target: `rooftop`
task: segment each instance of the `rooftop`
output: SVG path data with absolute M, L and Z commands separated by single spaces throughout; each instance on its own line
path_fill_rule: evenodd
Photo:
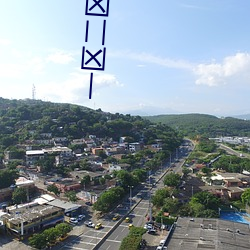
M 58 199 L 55 199 L 55 200 L 48 202 L 48 204 L 56 207 L 64 209 L 66 213 L 67 212 L 72 211 L 78 209 L 80 206 L 81 208 L 81 205 L 72 203 L 70 202 L 63 201 Z
M 243 250 L 250 249 L 250 232 L 248 224 L 234 222 L 218 219 L 213 219 L 197 218 L 193 219 L 187 218 L 178 218 L 177 225 L 170 239 L 168 246 L 167 245 L 168 250 L 184 250 L 207 249 L 215 249 L 238 250 Z
M 3 215 L 3 217 L 5 217 L 14 224 L 18 225 L 19 223 L 20 225 L 21 221 L 25 222 L 26 221 L 33 221 L 37 220 L 42 217 L 46 217 L 51 214 L 55 212 L 61 211 L 61 209 L 60 208 L 47 205 L 39 205 L 36 203 L 30 203 L 25 205 L 24 205 L 21 207 L 17 206 L 15 209 L 9 209 L 7 214 Z

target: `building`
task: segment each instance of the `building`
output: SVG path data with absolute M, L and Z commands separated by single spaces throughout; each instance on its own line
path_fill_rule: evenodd
M 64 178 L 66 179 L 62 179 L 57 181 L 53 183 L 52 184 L 56 186 L 61 193 L 65 193 L 65 192 L 77 190 L 81 189 L 82 186 L 81 185 L 79 182 L 80 181 L 74 181 L 73 179 L 69 178 Z M 49 181 L 48 184 L 50 184 Z
M 39 160 L 43 159 L 44 157 L 44 151 L 42 150 L 29 150 L 27 151 L 26 152 L 26 163 L 28 166 L 32 166 L 33 165 Z
M 248 224 L 240 223 L 218 219 L 202 218 L 183 218 L 179 217 L 175 225 L 169 234 L 169 236 L 166 241 L 166 246 L 168 250 L 192 250 L 201 249 L 236 250 L 250 250 L 250 240 L 249 242 L 250 235 L 249 226 Z
M 111 173 L 114 171 L 127 170 L 130 168 L 130 164 L 123 163 L 125 164 L 109 164 L 108 170 L 110 174 Z
M 137 152 L 141 150 L 142 150 L 142 144 L 138 142 L 133 142 L 135 143 L 129 143 L 128 146 L 130 152 Z
M 35 202 L 31 202 L 33 203 L 29 203 L 22 205 L 17 205 L 12 207 L 8 207 L 4 212 L 5 212 L 1 217 L 7 231 L 12 234 L 18 237 L 18 238 L 28 236 L 34 233 L 51 226 L 55 225 L 64 221 L 64 213 L 63 209 L 49 205 L 40 205 Z
M 82 206 L 78 204 L 76 204 L 69 202 L 57 199 L 52 200 L 47 203 L 49 205 L 63 210 L 64 215 L 66 215 L 66 217 L 73 217 L 77 215 L 82 213 Z

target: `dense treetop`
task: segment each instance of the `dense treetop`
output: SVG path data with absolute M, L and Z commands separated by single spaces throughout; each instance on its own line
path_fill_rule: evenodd
M 181 131 L 186 135 L 193 136 L 199 134 L 206 135 L 207 137 L 228 136 L 250 136 L 250 121 L 229 117 L 223 118 L 219 118 L 215 116 L 203 114 L 182 114 L 178 115 L 163 115 L 144 117 L 153 122 L 162 123 Z

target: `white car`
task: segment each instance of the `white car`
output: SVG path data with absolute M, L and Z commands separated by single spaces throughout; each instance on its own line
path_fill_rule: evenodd
M 151 224 L 145 224 L 144 229 L 151 230 L 149 229 L 153 229 L 153 225 Z
M 78 220 L 81 221 L 86 217 L 84 214 L 80 214 L 79 216 L 78 214 Z
M 85 222 L 84 224 L 88 227 L 94 228 L 95 226 L 95 224 L 93 222 L 89 221 Z
M 77 224 L 78 223 L 78 219 L 73 217 L 72 218 L 71 217 L 69 221 L 74 224 Z

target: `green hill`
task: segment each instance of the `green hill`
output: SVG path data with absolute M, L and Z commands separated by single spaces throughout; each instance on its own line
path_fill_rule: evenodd
M 223 118 L 219 118 L 215 116 L 204 114 L 182 114 L 178 115 L 166 115 L 150 116 L 144 117 L 152 122 L 165 124 L 180 131 L 185 135 L 194 136 L 192 135 L 201 134 L 209 137 L 226 136 L 250 136 L 250 121 L 229 117 Z
M 165 125 L 154 125 L 149 121 L 144 119 L 139 116 L 135 116 L 125 115 L 117 113 L 113 114 L 108 112 L 104 112 L 100 109 L 94 110 L 79 105 L 45 102 L 38 100 L 11 100 L 0 98 L 0 152 L 3 152 L 6 148 L 20 144 L 24 144 L 28 141 L 40 140 L 44 139 L 44 134 L 51 133 L 52 137 L 65 137 L 69 140 L 83 138 L 89 135 L 95 135 L 100 138 L 111 138 L 117 141 L 122 136 L 127 136 L 131 142 L 139 141 L 143 138 L 145 143 L 151 143 L 156 139 L 163 139 L 166 145 L 166 150 L 172 150 L 179 144 L 181 140 L 178 136 L 175 130 Z M 44 145 L 37 145 L 40 147 Z

